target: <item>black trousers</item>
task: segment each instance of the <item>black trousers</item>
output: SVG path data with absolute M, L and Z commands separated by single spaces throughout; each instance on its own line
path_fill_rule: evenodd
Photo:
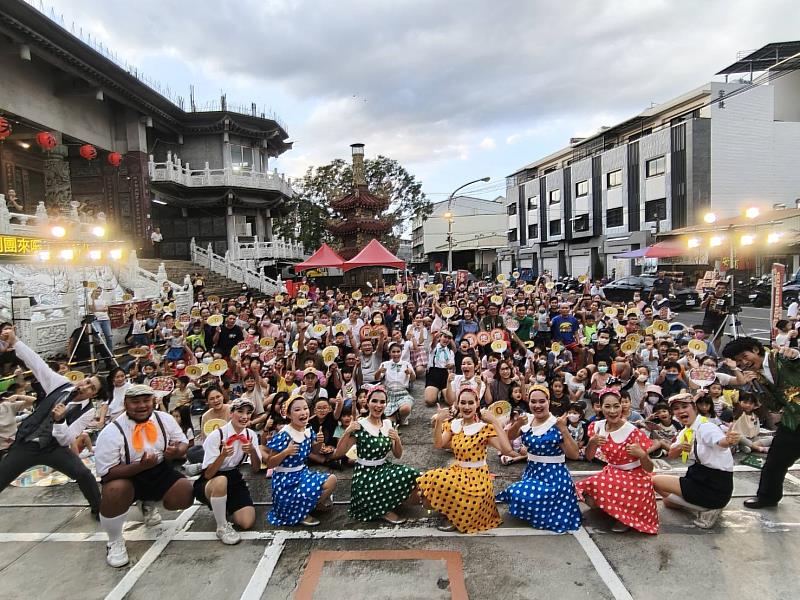
M 760 499 L 770 502 L 777 502 L 781 500 L 783 493 L 783 483 L 788 470 L 796 460 L 800 459 L 800 430 L 794 431 L 779 425 L 768 453 L 761 475 L 757 495 Z
M 99 512 L 100 502 L 100 490 L 94 476 L 77 455 L 69 448 L 55 445 L 40 449 L 38 443 L 33 442 L 15 443 L 0 463 L 0 492 L 26 470 L 37 465 L 45 465 L 51 467 L 73 479 L 77 482 L 84 496 L 91 506 L 92 511 Z

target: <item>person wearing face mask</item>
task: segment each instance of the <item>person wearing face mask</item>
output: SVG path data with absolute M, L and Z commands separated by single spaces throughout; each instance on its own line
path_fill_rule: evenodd
M 681 367 L 677 362 L 671 361 L 666 361 L 656 383 L 661 386 L 662 395 L 668 398 L 674 395 L 682 392 L 688 389 L 688 385 L 681 377 Z
M 639 366 L 634 371 L 631 377 L 622 389 L 628 392 L 634 409 L 641 412 L 643 408 L 644 399 L 646 395 L 646 391 L 650 378 L 650 370 L 645 366 Z
M 611 364 L 616 353 L 614 348 L 611 343 L 611 339 L 610 332 L 606 331 L 601 331 L 597 333 L 596 341 L 591 346 L 588 351 L 591 357 L 591 363 L 596 365 L 604 361 L 607 364 Z

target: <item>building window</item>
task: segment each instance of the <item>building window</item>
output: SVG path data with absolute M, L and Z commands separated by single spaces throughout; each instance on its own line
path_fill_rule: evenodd
M 575 192 L 575 196 L 578 197 L 587 196 L 589 188 L 588 184 L 588 180 L 584 180 L 576 183 Z
M 513 229 L 508 231 L 508 241 L 511 242 L 516 242 L 517 240 L 517 229 Z
M 608 172 L 606 176 L 607 182 L 607 188 L 616 187 L 622 185 L 622 170 L 615 170 L 617 171 Z
M 575 232 L 585 232 L 589 230 L 590 223 L 588 214 L 584 214 L 575 218 L 573 227 Z
M 514 204 L 509 204 L 507 207 L 507 214 L 509 215 L 513 215 L 517 214 L 517 207 L 516 203 L 512 203 Z
M 556 204 L 560 202 L 561 200 L 561 196 L 560 189 L 554 189 L 549 192 L 549 204 Z
M 538 225 L 536 224 L 532 224 L 528 226 L 528 238 L 531 239 L 537 239 L 539 236 L 538 229 Z
M 645 202 L 645 222 L 652 222 L 664 220 L 667 218 L 666 205 L 666 198 L 654 200 Z
M 549 226 L 549 232 L 551 236 L 556 236 L 561 235 L 561 220 L 558 219 L 550 221 Z
M 624 225 L 624 216 L 623 207 L 608 209 L 606 212 L 606 227 L 608 228 L 619 227 Z
M 237 144 L 230 144 L 231 163 L 233 170 L 252 170 L 253 166 L 253 149 L 249 147 L 245 147 Z
M 533 196 L 529 198 L 528 199 L 528 209 L 530 210 L 534 210 L 538 209 L 539 205 L 539 196 L 537 195 L 538 196 Z
M 662 175 L 665 173 L 666 160 L 664 156 L 662 156 L 657 158 L 646 161 L 646 177 L 652 177 Z

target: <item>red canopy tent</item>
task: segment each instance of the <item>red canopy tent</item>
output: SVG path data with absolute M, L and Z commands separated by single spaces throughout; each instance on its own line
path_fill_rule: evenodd
M 372 239 L 355 257 L 343 264 L 341 268 L 345 271 L 360 267 L 375 267 L 380 266 L 399 269 L 405 269 L 405 262 L 395 256 L 389 251 L 376 239 Z
M 615 255 L 614 258 L 665 258 L 681 256 L 685 256 L 689 254 L 688 248 L 673 241 L 669 242 L 658 242 L 651 246 Z
M 310 257 L 306 260 L 293 266 L 296 272 L 319 268 L 341 268 L 345 263 L 344 259 L 337 254 L 332 248 L 324 242 L 321 247 Z

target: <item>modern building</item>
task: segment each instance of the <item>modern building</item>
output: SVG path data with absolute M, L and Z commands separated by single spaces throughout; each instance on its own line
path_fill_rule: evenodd
M 426 218 L 415 217 L 412 224 L 412 264 L 419 271 L 430 272 L 447 269 L 449 248 L 448 235 L 452 236 L 453 270 L 466 269 L 478 275 L 493 274 L 498 249 L 507 247 L 506 231 L 507 223 L 505 200 L 502 196 L 489 200 L 466 196 L 456 196 L 451 203 L 447 200 L 435 203 L 431 215 Z
M 500 271 L 528 268 L 560 275 L 623 276 L 637 269 L 633 260 L 614 258 L 621 253 L 642 248 L 653 242 L 658 234 L 700 223 L 705 213 L 712 211 L 722 218 L 733 217 L 755 203 L 765 209 L 778 205 L 794 206 L 800 195 L 800 74 L 800 42 L 774 43 L 744 57 L 718 73 L 725 81 L 712 81 L 585 138 L 573 138 L 568 146 L 521 168 L 507 178 L 507 237 L 509 248 L 498 255 Z
M 221 255 L 228 250 L 237 251 L 239 242 L 272 242 L 271 220 L 285 210 L 285 201 L 293 194 L 290 182 L 270 168 L 269 160 L 291 148 L 286 127 L 275 116 L 253 104 L 242 107 L 230 105 L 224 95 L 218 101 L 199 106 L 192 97 L 187 101 L 161 88 L 131 66 L 120 63 L 107 48 L 89 42 L 22 0 L 7 0 L 0 8 L 0 71 L 4 74 L 0 92 L 0 114 L 13 128 L 0 147 L 0 193 L 15 192 L 20 212 L 31 214 L 42 200 L 48 211 L 67 212 L 75 201 L 82 216 L 104 214 L 110 227 L 128 238 L 141 254 L 150 252 L 150 233 L 158 225 L 164 238 L 161 248 L 163 258 L 189 258 L 191 239 Z M 52 134 L 53 143 L 39 144 L 38 134 Z M 93 146 L 96 158 L 80 152 L 85 145 Z

